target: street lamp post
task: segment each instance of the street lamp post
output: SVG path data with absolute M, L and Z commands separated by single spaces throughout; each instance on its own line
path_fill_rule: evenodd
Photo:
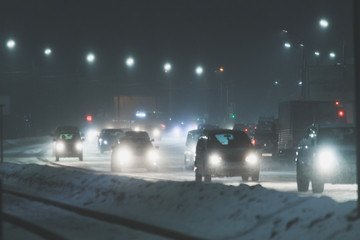
M 172 99 L 172 83 L 171 78 L 168 79 L 169 99 L 169 118 L 172 118 L 173 117 L 173 113 L 172 111 L 173 107 L 172 104 L 173 106 Z M 164 66 L 164 70 L 165 74 L 168 74 L 170 71 L 172 67 L 170 63 L 165 63 Z

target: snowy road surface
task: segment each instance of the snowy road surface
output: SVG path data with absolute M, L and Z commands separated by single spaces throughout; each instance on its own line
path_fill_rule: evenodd
M 327 183 L 324 194 L 297 193 L 293 166 L 270 165 L 264 162 L 259 182 L 242 183 L 241 178 L 215 178 L 212 184 L 194 182 L 194 172 L 183 170 L 183 140 L 166 138 L 161 142 L 155 144 L 160 146 L 163 161 L 159 173 L 149 173 L 142 169 L 136 169 L 122 173 L 110 173 L 110 153 L 99 154 L 94 142 L 86 142 L 83 163 L 74 158 L 62 159 L 56 165 L 51 154 L 52 143 L 30 142 L 15 145 L 5 151 L 5 162 L 0 171 L 5 188 L 62 202 L 120 216 L 148 224 L 165 227 L 180 234 L 187 234 L 195 239 L 356 239 L 360 236 L 360 221 L 353 218 L 357 194 L 357 184 L 332 185 Z M 66 239 L 131 239 L 168 239 L 160 234 L 151 234 L 143 230 L 130 229 L 126 227 L 113 226 L 57 209 L 53 207 L 4 194 L 4 212 L 29 220 L 38 225 L 54 231 Z M 13 224 L 4 223 L 4 239 L 22 239 L 26 235 L 28 239 L 41 239 L 36 234 L 29 235 L 27 230 Z

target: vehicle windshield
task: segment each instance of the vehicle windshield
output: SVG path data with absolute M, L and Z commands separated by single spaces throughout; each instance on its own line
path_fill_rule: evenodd
M 131 147 L 138 148 L 148 147 L 152 146 L 150 139 L 146 138 L 138 137 L 126 137 L 128 136 L 121 138 L 120 143 L 120 145 L 126 145 Z
M 217 134 L 213 134 L 210 138 L 210 143 L 213 147 L 224 148 L 238 148 L 247 147 L 251 145 L 250 139 L 244 134 L 238 133 L 215 133 Z
M 339 145 L 355 145 L 355 128 L 351 127 L 346 127 L 348 128 L 325 128 L 320 130 L 319 133 L 319 143 L 324 144 L 329 143 Z
M 75 133 L 61 133 L 60 135 L 59 133 L 58 139 L 60 140 L 71 141 L 78 140 L 80 139 L 80 135 Z
M 109 130 L 105 130 L 102 135 L 105 136 L 112 137 L 116 137 L 123 136 L 124 134 L 122 130 L 118 130 L 110 129 Z

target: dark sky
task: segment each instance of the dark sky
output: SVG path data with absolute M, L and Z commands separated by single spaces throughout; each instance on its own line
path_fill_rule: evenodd
M 46 109 L 59 112 L 74 111 L 83 113 L 96 111 L 112 104 L 112 96 L 116 94 L 155 94 L 166 97 L 169 77 L 173 83 L 174 106 L 181 117 L 185 112 L 196 116 L 202 112 L 201 91 L 207 81 L 208 93 L 213 94 L 213 98 L 208 98 L 208 110 L 216 114 L 219 107 L 219 80 L 229 87 L 229 101 L 235 105 L 235 111 L 241 122 L 255 122 L 260 115 L 277 115 L 277 104 L 281 101 L 300 98 L 300 88 L 296 85 L 300 78 L 300 48 L 284 50 L 283 44 L 285 40 L 292 40 L 293 44 L 304 42 L 309 63 L 314 60 L 310 54 L 315 48 L 323 53 L 319 64 L 331 64 L 326 56 L 331 48 L 338 53 L 339 62 L 342 57 L 342 43 L 344 38 L 347 62 L 352 62 L 352 0 L 338 0 L 299 1 L 291 0 L 265 0 L 201 1 L 197 0 L 161 1 L 153 0 L 103 1 L 26 1 L 3 0 L 0 4 L 1 75 L 0 95 L 11 95 L 15 112 L 27 111 L 39 115 Z M 129 54 L 135 58 L 136 64 L 130 72 L 123 63 Z M 90 50 L 96 55 L 96 62 L 90 66 L 83 60 Z M 200 78 L 194 75 L 194 69 L 199 63 L 205 68 L 205 74 Z M 166 61 L 172 62 L 172 72 L 165 76 L 161 68 Z M 16 39 L 17 47 L 9 52 L 5 45 L 10 37 Z M 331 23 L 327 30 L 320 29 L 318 22 L 323 16 Z M 41 52 L 48 45 L 53 51 L 51 58 L 46 59 Z M 226 69 L 222 76 L 214 72 L 220 65 Z M 288 35 L 281 34 L 281 30 L 287 28 Z M 275 87 L 274 81 L 279 81 L 281 86 Z

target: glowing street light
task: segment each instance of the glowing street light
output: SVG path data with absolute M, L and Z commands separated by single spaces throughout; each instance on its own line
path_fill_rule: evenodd
M 333 52 L 330 52 L 329 55 L 330 58 L 335 58 L 336 56 L 337 55 Z
M 195 71 L 197 75 L 201 75 L 203 72 L 203 68 L 200 66 L 198 66 Z
M 319 51 L 315 51 L 314 53 L 316 56 L 320 56 L 320 52 Z
M 220 72 L 224 72 L 224 68 L 222 67 L 220 67 L 219 70 Z
M 166 63 L 164 66 L 164 71 L 166 72 L 170 71 L 172 66 L 171 65 L 170 63 Z
M 132 67 L 133 66 L 135 62 L 133 58 L 131 57 L 129 57 L 128 59 L 127 57 L 126 64 L 128 67 Z
M 52 51 L 50 48 L 46 48 L 44 51 L 44 54 L 48 56 L 51 55 Z
M 93 63 L 95 60 L 95 55 L 91 53 L 89 53 L 86 58 L 89 63 Z
M 329 25 L 328 21 L 326 19 L 322 19 L 319 21 L 319 25 L 323 28 L 327 28 Z
M 288 42 L 284 43 L 284 45 L 285 48 L 290 48 L 291 46 L 292 45 Z
M 7 46 L 9 49 L 13 49 L 14 48 L 16 44 L 14 40 L 11 39 L 7 41 Z

